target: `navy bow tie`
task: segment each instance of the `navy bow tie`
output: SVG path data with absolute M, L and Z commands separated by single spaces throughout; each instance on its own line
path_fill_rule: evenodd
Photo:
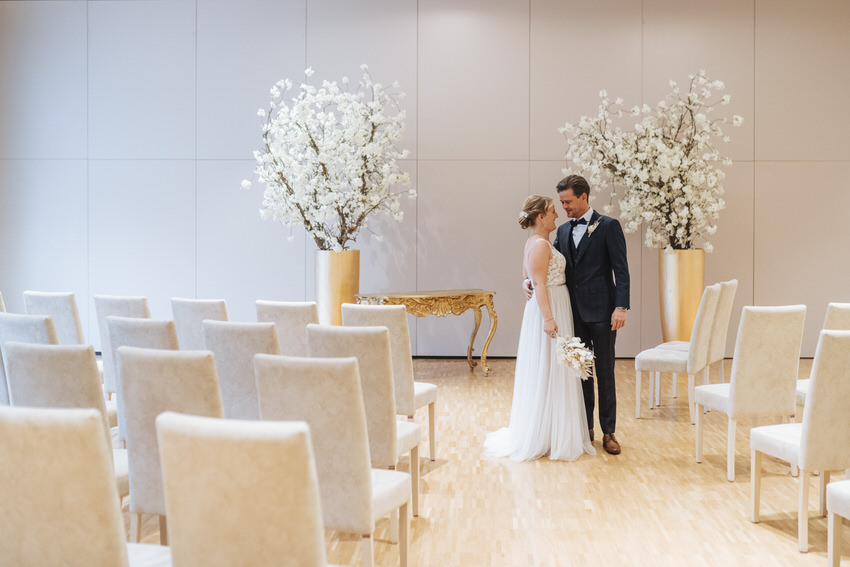
M 587 220 L 583 218 L 578 218 L 580 219 L 574 219 L 570 221 L 573 227 L 580 224 L 588 224 Z

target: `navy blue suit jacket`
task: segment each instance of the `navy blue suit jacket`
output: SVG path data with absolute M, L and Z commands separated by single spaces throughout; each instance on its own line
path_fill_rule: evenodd
M 567 259 L 566 278 L 571 297 L 573 316 L 586 323 L 610 321 L 613 310 L 617 307 L 630 308 L 629 275 L 625 239 L 621 225 L 618 221 L 594 211 L 589 224 L 589 228 L 598 223 L 592 233 L 588 229 L 580 241 L 575 253 L 571 250 L 572 226 L 570 222 L 565 223 L 558 228 L 554 245 Z

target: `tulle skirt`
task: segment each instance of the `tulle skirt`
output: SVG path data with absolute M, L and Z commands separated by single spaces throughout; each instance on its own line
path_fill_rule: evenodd
M 544 319 L 534 296 L 526 304 L 518 346 L 513 397 L 509 426 L 488 434 L 485 441 L 485 456 L 506 457 L 519 461 L 531 460 L 547 455 L 554 460 L 577 460 L 583 453 L 596 454 L 589 438 L 580 377 L 576 371 L 558 362 L 554 340 L 543 333 Z M 547 286 L 551 310 L 562 336 L 571 336 L 573 329 L 569 293 L 565 285 Z

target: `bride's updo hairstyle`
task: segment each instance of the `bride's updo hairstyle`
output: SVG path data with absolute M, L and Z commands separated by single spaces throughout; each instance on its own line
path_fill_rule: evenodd
M 534 225 L 539 216 L 544 215 L 553 204 L 553 198 L 536 195 L 531 195 L 525 199 L 518 221 L 522 228 L 526 229 Z

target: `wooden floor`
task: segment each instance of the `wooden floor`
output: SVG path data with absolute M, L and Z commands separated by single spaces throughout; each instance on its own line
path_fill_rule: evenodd
M 438 385 L 437 462 L 424 461 L 419 517 L 411 521 L 410 566 L 541 566 L 825 566 L 827 537 L 826 520 L 817 515 L 816 479 L 812 485 L 809 518 L 810 553 L 797 552 L 797 482 L 785 464 L 766 457 L 762 485 L 762 523 L 749 522 L 749 423 L 738 424 L 736 483 L 725 480 L 726 415 L 717 412 L 707 413 L 703 464 L 694 462 L 694 429 L 688 419 L 686 377 L 680 378 L 678 399 L 672 398 L 670 375 L 663 376 L 661 407 L 649 411 L 644 380 L 642 420 L 634 419 L 634 360 L 617 361 L 618 417 L 617 436 L 624 450 L 618 457 L 604 452 L 597 436 L 597 454 L 572 463 L 554 462 L 544 458 L 527 464 L 482 457 L 482 444 L 487 432 L 508 425 L 515 360 L 491 360 L 492 374 L 485 378 L 479 369 L 471 373 L 465 360 L 417 359 L 414 363 L 417 379 Z M 335 564 L 360 565 L 359 538 L 328 532 L 328 561 Z M 389 520 L 380 520 L 376 532 L 376 565 L 398 566 L 398 546 L 387 543 Z M 148 519 L 143 525 L 144 542 L 158 542 L 157 524 Z M 426 434 L 420 452 L 427 459 L 427 411 L 416 416 Z M 850 565 L 850 527 L 844 526 L 845 564 Z M 812 360 L 802 359 L 800 377 L 808 376 Z

